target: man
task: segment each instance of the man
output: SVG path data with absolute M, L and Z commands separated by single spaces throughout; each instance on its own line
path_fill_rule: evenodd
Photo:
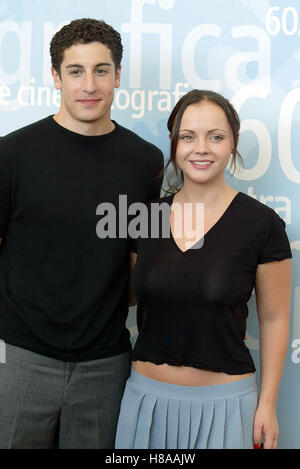
M 96 213 L 98 204 L 105 202 L 114 204 L 118 218 L 119 195 L 126 194 L 128 205 L 134 202 L 144 202 L 159 195 L 161 181 L 157 176 L 162 167 L 162 153 L 155 147 L 110 119 L 114 90 L 120 85 L 122 46 L 120 36 L 112 27 L 101 21 L 90 19 L 74 20 L 55 34 L 51 43 L 52 72 L 55 87 L 61 90 L 61 105 L 57 114 L 18 130 L 2 138 L 0 144 L 0 307 L 0 356 L 5 357 L 0 364 L 0 448 L 113 448 L 120 402 L 130 366 L 130 336 L 125 326 L 128 308 L 129 242 L 128 238 L 97 238 L 96 227 L 99 217 Z

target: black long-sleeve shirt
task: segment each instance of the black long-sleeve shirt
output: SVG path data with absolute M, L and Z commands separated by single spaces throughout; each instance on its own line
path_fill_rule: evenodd
M 120 237 L 100 239 L 95 230 L 101 217 L 96 213 L 98 205 L 104 202 L 112 204 L 116 209 L 116 218 L 119 219 L 119 195 L 126 195 L 128 206 L 135 202 L 145 202 L 154 197 L 159 197 L 161 179 L 155 178 L 164 165 L 161 150 L 116 123 L 115 128 L 110 134 L 92 137 L 77 134 L 62 127 L 50 116 L 1 138 L 0 143 L 0 236 L 3 240 L 0 250 L 0 338 L 8 343 L 51 357 L 68 361 L 83 361 L 116 355 L 130 349 L 129 333 L 125 327 L 128 309 L 127 290 L 129 263 L 129 238 Z

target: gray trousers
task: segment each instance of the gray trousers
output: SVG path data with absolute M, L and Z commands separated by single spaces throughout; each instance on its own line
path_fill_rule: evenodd
M 75 363 L 62 361 L 43 356 L 21 348 L 6 344 L 6 363 L 0 363 L 0 448 L 36 449 L 49 448 L 75 449 L 98 448 L 113 449 L 120 405 L 126 381 L 130 373 L 130 352 L 109 358 Z

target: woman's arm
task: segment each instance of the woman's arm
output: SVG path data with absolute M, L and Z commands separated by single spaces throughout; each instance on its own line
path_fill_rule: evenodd
M 291 259 L 287 259 L 258 265 L 256 276 L 256 298 L 260 332 L 260 351 L 261 385 L 260 395 L 254 421 L 254 443 L 256 448 L 261 442 L 262 433 L 264 436 L 264 449 L 273 449 L 277 447 L 277 443 L 279 432 L 276 414 L 276 405 L 279 387 L 287 352 L 289 340 L 289 321 L 291 286 Z
M 131 273 L 133 269 L 136 262 L 137 256 L 137 254 L 133 252 L 131 252 L 130 255 L 130 272 L 128 286 L 128 298 L 129 298 L 128 302 L 129 306 L 135 306 L 137 303 L 135 298 L 132 292 L 131 287 Z

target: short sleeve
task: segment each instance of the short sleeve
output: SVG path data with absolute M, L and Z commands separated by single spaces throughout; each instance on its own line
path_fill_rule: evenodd
M 285 222 L 279 217 L 274 210 L 270 225 L 269 230 L 266 231 L 266 236 L 260 250 L 258 263 L 261 264 L 273 261 L 279 261 L 288 258 L 292 258 L 292 254 L 288 237 L 286 233 L 285 226 Z
M 3 147 L 0 141 L 0 238 L 4 237 L 6 232 L 9 220 L 10 210 L 10 204 L 11 182 L 11 174 L 9 161 L 5 159 L 4 154 Z

